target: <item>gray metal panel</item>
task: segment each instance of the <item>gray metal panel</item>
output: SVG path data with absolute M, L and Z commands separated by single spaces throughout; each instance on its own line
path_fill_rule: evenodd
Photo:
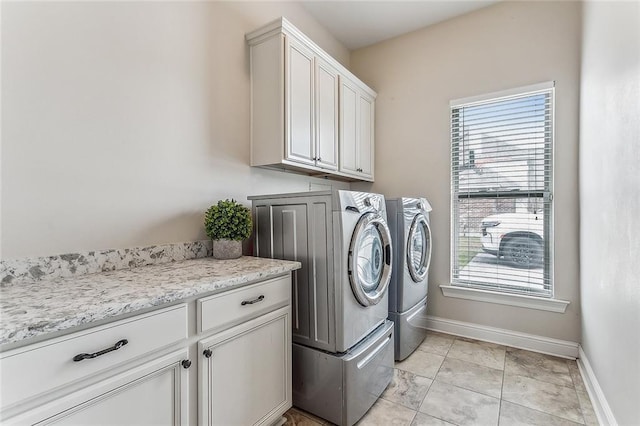
M 393 374 L 393 322 L 387 321 L 345 354 L 340 355 L 328 353 L 301 345 L 294 344 L 292 353 L 293 363 L 293 405 L 338 425 L 350 426 L 356 423 L 373 405 L 392 380 Z
M 343 410 L 343 360 L 335 355 L 294 343 L 292 347 L 292 397 L 294 406 L 318 416 L 338 425 L 342 424 Z
M 333 239 L 332 228 L 331 201 L 330 192 L 323 191 L 311 196 L 286 196 L 281 198 L 253 197 L 253 208 L 256 219 L 256 252 L 257 256 L 298 261 L 302 263 L 302 268 L 294 272 L 292 284 L 292 337 L 295 342 L 335 352 L 335 320 Z
M 312 211 L 313 219 L 310 224 L 311 237 L 310 242 L 312 269 L 310 276 L 310 282 L 312 286 L 311 292 L 314 297 L 309 301 L 313 304 L 310 308 L 313 314 L 311 317 L 313 330 L 314 346 L 318 347 L 322 344 L 324 349 L 331 349 L 335 347 L 335 304 L 333 286 L 329 285 L 333 282 L 333 264 L 334 266 L 332 236 L 330 232 L 331 228 L 331 209 L 328 198 L 322 197 L 312 203 Z
M 272 227 L 273 233 L 272 237 L 273 245 L 272 257 L 278 259 L 293 260 L 302 262 L 302 268 L 293 274 L 292 287 L 292 336 L 295 341 L 307 342 L 312 338 L 308 305 L 308 301 L 310 296 L 308 283 L 309 267 L 307 260 L 309 258 L 307 234 L 307 204 L 276 205 L 271 206 Z
M 394 348 L 395 360 L 402 361 L 415 351 L 425 339 L 428 330 L 422 326 L 426 318 L 427 300 L 426 298 L 407 311 L 402 313 L 390 312 L 388 318 L 394 322 Z
M 425 280 L 416 283 L 412 278 L 408 268 L 407 257 L 408 233 L 415 216 L 420 213 L 424 214 L 428 222 L 431 206 L 425 198 L 405 198 L 390 199 L 387 201 L 388 207 L 393 206 L 397 212 L 395 219 L 398 225 L 391 230 L 396 229 L 396 237 L 398 242 L 394 246 L 394 255 L 395 264 L 393 276 L 394 287 L 390 289 L 390 298 L 395 299 L 394 302 L 389 304 L 389 312 L 402 313 L 412 308 L 419 302 L 427 296 L 428 290 L 428 276 Z
M 398 220 L 399 209 L 398 204 L 399 199 L 385 199 L 387 211 L 387 221 L 391 234 L 393 250 L 394 262 L 388 294 L 389 302 L 388 300 L 389 312 L 398 312 L 398 281 L 399 283 L 398 274 L 402 274 L 405 266 L 398 260 L 402 258 L 404 252 L 404 248 L 402 244 L 403 239 L 403 222 Z
M 344 403 L 343 424 L 350 426 L 356 423 L 370 409 L 392 380 L 393 376 L 394 362 L 393 323 L 387 321 L 382 326 L 350 352 L 345 358 L 344 376 L 345 398 Z
M 272 250 L 271 208 L 267 205 L 254 205 L 254 211 L 255 255 L 259 257 L 267 257 L 272 258 L 273 248 Z

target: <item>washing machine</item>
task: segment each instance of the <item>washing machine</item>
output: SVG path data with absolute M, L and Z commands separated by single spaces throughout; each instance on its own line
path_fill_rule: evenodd
M 303 267 L 292 274 L 293 402 L 295 406 L 340 425 L 351 425 L 363 416 L 390 382 L 393 374 L 393 325 L 388 319 L 388 289 L 393 268 L 393 251 L 390 231 L 386 219 L 386 204 L 383 195 L 352 191 L 333 190 L 325 191 L 251 196 L 255 230 L 254 252 L 256 256 L 300 261 Z
M 408 357 L 422 342 L 426 336 L 426 330 L 424 324 L 427 306 L 428 284 L 428 275 L 432 249 L 429 213 L 432 209 L 428 201 L 424 198 L 395 198 L 386 200 L 388 223 L 392 238 L 392 244 L 394 248 L 394 268 L 390 282 L 389 297 L 389 319 L 393 321 L 395 326 L 394 337 L 395 359 L 399 361 Z

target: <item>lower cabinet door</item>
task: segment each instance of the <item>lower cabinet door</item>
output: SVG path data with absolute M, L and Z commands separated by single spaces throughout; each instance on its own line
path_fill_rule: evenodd
M 182 361 L 188 359 L 188 351 L 181 350 L 127 371 L 22 414 L 3 421 L 3 424 L 60 425 L 188 425 L 188 370 L 184 368 Z
M 262 316 L 203 340 L 199 344 L 199 412 L 201 425 L 243 425 L 271 424 L 291 406 L 291 338 L 290 307 L 285 307 Z

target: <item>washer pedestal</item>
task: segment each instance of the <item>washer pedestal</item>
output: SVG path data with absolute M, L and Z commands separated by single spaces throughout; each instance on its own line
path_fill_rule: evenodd
M 352 348 L 343 354 L 333 354 L 294 343 L 292 348 L 293 376 L 293 405 L 338 425 L 350 426 L 356 423 L 373 405 L 392 380 L 394 367 L 393 354 L 394 347 L 393 342 L 394 327 L 392 322 L 386 321 L 381 326 Z
M 427 297 L 410 309 L 402 313 L 393 312 L 389 312 L 388 319 L 393 321 L 395 325 L 394 335 L 395 361 L 401 361 L 408 357 L 425 339 L 427 331 L 424 327 L 427 307 Z

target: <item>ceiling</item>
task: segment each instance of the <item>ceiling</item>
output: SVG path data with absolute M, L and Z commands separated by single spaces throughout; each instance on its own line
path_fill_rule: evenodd
M 461 15 L 487 6 L 495 3 L 499 0 L 415 0 L 411 1 L 399 0 L 376 1 L 364 0 L 302 0 L 303 7 L 312 15 L 343 44 L 350 50 L 357 49 Z

